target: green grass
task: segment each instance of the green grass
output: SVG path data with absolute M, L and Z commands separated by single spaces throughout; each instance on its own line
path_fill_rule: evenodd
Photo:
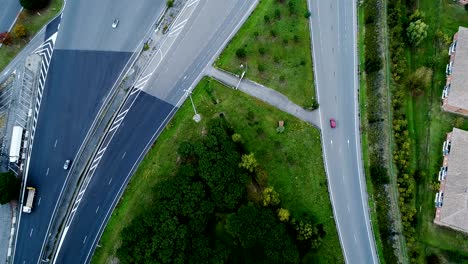
M 0 71 L 2 71 L 8 64 L 23 48 L 38 32 L 43 26 L 47 24 L 50 20 L 56 16 L 61 9 L 63 4 L 63 0 L 51 0 L 48 7 L 38 11 L 32 12 L 25 10 L 22 11 L 18 18 L 16 24 L 22 24 L 26 27 L 28 34 L 28 38 L 23 40 L 21 39 L 14 39 L 13 43 L 7 46 L 3 45 L 0 49 Z
M 280 194 L 283 207 L 288 208 L 293 216 L 305 212 L 314 213 L 319 223 L 323 223 L 327 234 L 320 249 L 308 256 L 309 262 L 320 263 L 344 263 L 333 217 L 324 170 L 319 131 L 305 123 L 260 101 L 239 92 L 229 89 L 214 81 L 204 78 L 194 91 L 193 99 L 202 118 L 202 122 L 198 123 L 192 122 L 193 111 L 189 100 L 183 105 L 153 146 L 133 177 L 121 200 L 110 219 L 93 259 L 93 263 L 104 263 L 112 257 L 120 243 L 120 231 L 152 201 L 151 191 L 155 183 L 173 174 L 177 166 L 176 146 L 182 141 L 198 138 L 203 133 L 206 121 L 222 113 L 237 133 L 241 134 L 247 150 L 255 153 L 257 160 L 265 169 L 269 176 L 269 182 Z M 281 134 L 276 133 L 277 121 L 285 120 L 285 131 Z M 223 232 L 223 227 L 217 227 L 218 232 Z
M 237 74 L 241 73 L 240 64 L 248 66 L 246 77 L 278 91 L 285 95 L 292 101 L 301 106 L 310 106 L 315 93 L 313 76 L 310 34 L 308 20 L 304 15 L 307 11 L 306 0 L 262 0 L 252 14 L 215 63 L 216 66 Z M 240 60 L 235 54 L 238 48 L 244 48 L 246 52 L 246 57 Z M 289 3 L 294 3 L 295 14 L 291 14 L 289 10 Z M 280 18 L 275 17 L 276 9 L 281 13 Z M 259 71 L 259 65 L 265 68 L 263 72 Z M 270 17 L 269 23 L 265 21 L 265 17 Z M 264 49 L 265 53 L 260 55 L 260 49 Z
M 468 27 L 468 14 L 463 7 L 456 4 L 449 0 L 434 1 L 426 0 L 417 1 L 417 7 L 425 13 L 425 21 L 430 27 L 427 38 L 417 49 L 407 50 L 409 67 L 409 73 L 427 64 L 434 58 L 438 59 L 435 64 L 432 82 L 423 95 L 418 97 L 408 97 L 406 104 L 406 111 L 409 124 L 409 131 L 412 142 L 411 165 L 413 169 L 422 171 L 425 175 L 418 184 L 416 196 L 417 222 L 416 229 L 417 239 L 416 248 L 419 255 L 415 261 L 419 263 L 424 263 L 427 256 L 433 254 L 440 256 L 443 260 L 453 263 L 460 263 L 468 261 L 468 236 L 456 231 L 433 224 L 435 212 L 433 201 L 435 191 L 431 187 L 431 183 L 437 181 L 436 175 L 443 159 L 440 149 L 447 133 L 452 130 L 455 115 L 441 111 L 440 104 L 440 97 L 445 81 L 445 65 L 448 61 L 447 50 L 449 46 L 439 46 L 435 39 L 435 33 L 438 29 L 451 38 L 458 29 L 458 25 Z M 462 129 L 468 130 L 468 120 L 466 120 Z

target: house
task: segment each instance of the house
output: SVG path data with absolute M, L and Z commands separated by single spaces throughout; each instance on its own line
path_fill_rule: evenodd
M 438 174 L 438 179 L 440 182 L 440 188 L 438 193 L 436 193 L 435 200 L 436 213 L 434 223 L 439 225 L 448 227 L 463 232 L 468 233 L 468 155 L 468 131 L 466 131 L 454 128 L 452 132 L 448 133 L 446 141 L 443 142 L 442 153 L 444 157 L 442 166 Z
M 468 28 L 459 27 L 459 31 L 454 35 L 453 42 L 449 48 L 450 62 L 447 64 L 446 69 L 447 81 L 442 93 L 442 98 L 443 102 L 442 106 L 443 110 L 461 115 L 468 116 Z

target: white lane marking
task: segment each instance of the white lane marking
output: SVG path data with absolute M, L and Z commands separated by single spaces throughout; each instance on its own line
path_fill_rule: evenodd
M 357 239 L 355 234 L 353 234 L 355 242 L 357 242 Z
M 96 215 L 98 211 L 99 211 L 100 207 L 98 206 L 96 210 Z
M 108 183 L 109 186 L 111 184 L 112 178 L 111 178 Z
M 87 239 L 87 236 L 86 235 L 83 241 L 83 243 L 84 245 Z
M 46 177 L 49 173 L 49 168 L 47 168 L 46 175 Z
M 30 232 L 30 237 L 32 237 L 33 231 L 33 227 Z
M 333 145 L 333 141 L 331 140 L 330 139 L 331 145 Z
M 350 214 L 350 208 L 348 203 L 347 205 L 347 209 Z
M 58 140 L 56 139 L 54 145 L 54 149 L 57 145 Z
M 121 159 L 123 159 L 125 157 L 126 153 L 127 152 L 124 152 Z
M 41 197 L 39 197 L 38 203 L 38 207 L 40 205 L 41 201 Z

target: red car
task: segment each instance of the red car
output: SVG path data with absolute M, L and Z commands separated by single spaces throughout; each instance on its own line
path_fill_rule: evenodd
M 331 118 L 330 120 L 330 124 L 331 128 L 336 128 L 336 122 L 334 118 Z

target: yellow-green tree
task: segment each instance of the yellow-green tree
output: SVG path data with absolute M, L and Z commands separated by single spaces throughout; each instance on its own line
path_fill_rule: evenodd
M 280 203 L 279 194 L 272 188 L 274 187 L 268 187 L 266 188 L 265 188 L 262 194 L 262 198 L 263 206 L 276 205 L 277 205 Z
M 14 27 L 13 31 L 13 35 L 14 34 L 16 38 L 25 38 L 27 35 L 27 31 L 26 27 L 22 24 L 18 24 Z
M 284 222 L 288 222 L 289 221 L 290 213 L 288 209 L 280 208 L 279 210 L 278 208 L 277 214 L 278 212 L 278 216 L 280 220 L 280 221 Z

